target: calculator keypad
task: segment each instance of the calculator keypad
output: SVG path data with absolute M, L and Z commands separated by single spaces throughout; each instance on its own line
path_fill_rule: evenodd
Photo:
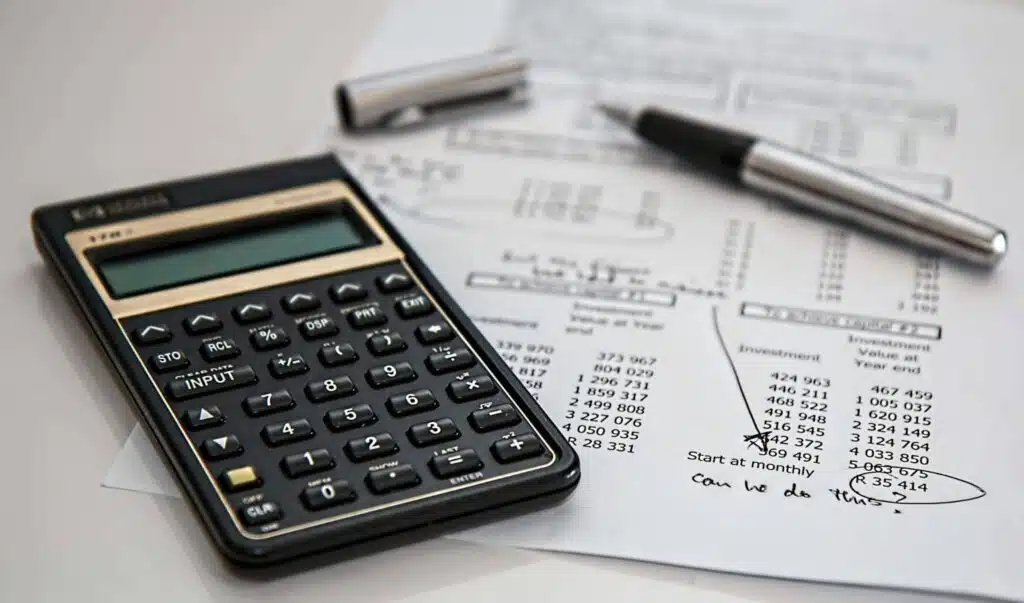
M 150 373 L 242 527 L 257 535 L 457 487 L 550 463 L 550 452 L 480 360 L 399 262 L 127 318 L 122 323 Z

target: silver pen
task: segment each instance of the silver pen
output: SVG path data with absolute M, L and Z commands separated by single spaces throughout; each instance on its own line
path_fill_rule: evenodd
M 995 266 L 1007 252 L 1007 235 L 1001 228 L 927 198 L 913 194 L 863 174 L 768 140 L 653 106 L 636 108 L 601 102 L 595 106 L 611 119 L 628 126 L 641 138 L 672 153 L 692 166 L 744 186 L 931 252 L 987 267 Z

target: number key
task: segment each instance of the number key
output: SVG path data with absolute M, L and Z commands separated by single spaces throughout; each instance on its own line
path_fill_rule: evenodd
M 370 369 L 366 374 L 367 381 L 375 388 L 381 388 L 397 384 L 409 382 L 415 380 L 417 375 L 408 362 L 399 362 L 401 363 L 390 364 Z
M 392 396 L 386 401 L 386 405 L 390 413 L 396 417 L 400 417 L 433 409 L 438 406 L 438 402 L 432 392 L 426 389 L 418 390 Z
M 335 463 L 334 459 L 326 449 L 320 449 L 312 450 L 299 454 L 290 455 L 284 458 L 281 462 L 281 467 L 288 476 L 292 478 L 299 477 L 313 473 L 327 470 L 334 467 Z
M 395 453 L 399 450 L 397 443 L 390 434 L 385 432 L 350 440 L 345 446 L 346 453 L 352 461 L 357 462 L 388 456 Z
M 262 439 L 270 446 L 278 446 L 310 438 L 315 435 L 310 423 L 305 419 L 297 419 L 295 420 L 266 426 L 261 432 Z
M 381 356 L 398 352 L 407 349 L 407 344 L 399 333 L 382 333 L 370 337 L 367 341 L 368 348 L 375 356 Z
M 324 417 L 325 422 L 332 431 L 339 432 L 353 429 L 373 424 L 378 419 L 370 406 L 366 404 L 359 404 L 340 409 L 330 410 Z
M 348 376 L 338 376 L 340 377 L 329 378 L 322 381 L 310 382 L 305 389 L 306 393 L 311 402 L 318 403 L 339 398 L 350 395 L 356 392 L 356 387 Z
M 423 447 L 460 438 L 461 434 L 456 425 L 450 418 L 442 418 L 437 420 L 411 426 L 407 434 L 411 442 L 418 447 Z
M 243 408 L 248 415 L 256 417 L 283 411 L 291 408 L 295 406 L 295 402 L 290 394 L 287 390 L 277 390 L 279 391 L 270 392 L 259 395 L 247 397 L 243 403 Z
M 305 507 L 311 511 L 316 511 L 353 501 L 357 496 L 355 490 L 345 480 L 338 480 L 317 486 L 313 486 L 305 488 L 300 496 Z

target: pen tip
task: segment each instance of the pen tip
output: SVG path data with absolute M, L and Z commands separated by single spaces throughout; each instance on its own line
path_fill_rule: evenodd
M 618 104 L 602 101 L 598 101 L 594 103 L 594 107 L 612 120 L 621 124 L 631 127 L 635 120 L 635 112 L 630 108 L 626 106 Z

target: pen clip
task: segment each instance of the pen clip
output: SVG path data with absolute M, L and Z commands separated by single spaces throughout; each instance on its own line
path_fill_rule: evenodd
M 528 61 L 512 48 L 504 47 L 480 54 L 354 79 L 340 84 L 335 92 L 340 123 L 349 131 L 401 129 L 462 115 L 487 108 L 519 106 L 528 101 Z

